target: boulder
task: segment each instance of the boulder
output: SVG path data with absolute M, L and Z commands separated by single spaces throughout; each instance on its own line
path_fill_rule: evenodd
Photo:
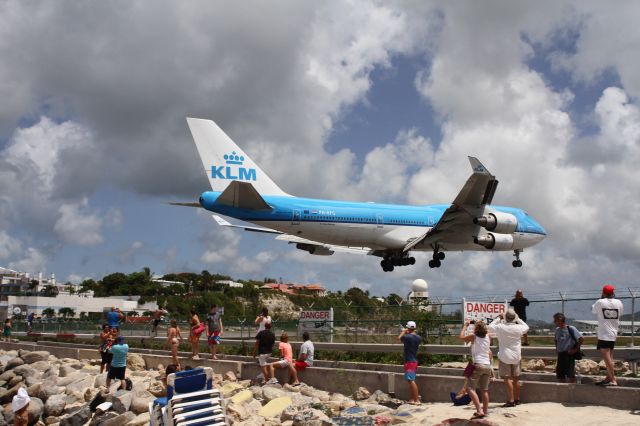
M 38 361 L 32 364 L 31 363 L 31 367 L 40 372 L 44 372 L 48 370 L 51 366 L 51 364 L 47 361 Z
M 244 388 L 241 385 L 237 383 L 229 382 L 220 388 L 220 391 L 224 398 L 228 398 L 234 395 L 238 392 Z
M 23 380 L 23 377 L 19 375 L 15 375 L 7 384 L 7 387 L 11 387 L 22 384 Z
M 59 371 L 58 376 L 61 377 L 67 377 L 77 372 L 78 371 L 74 368 L 68 365 L 63 365 L 59 367 Z
M 76 392 L 78 392 L 83 395 L 87 389 L 92 388 L 94 385 L 95 377 L 88 375 L 84 377 L 67 385 L 66 390 L 66 394 L 70 395 Z M 72 377 L 74 376 L 69 376 Z
M 326 414 L 319 410 L 315 409 L 308 409 L 301 412 L 296 413 L 293 417 L 292 426 L 312 425 L 330 425 L 335 424 Z
M 223 376 L 223 380 L 226 381 L 236 382 L 237 380 L 236 374 L 232 371 L 227 371 Z
M 371 395 L 371 393 L 367 389 L 363 387 L 359 387 L 355 392 L 354 395 L 354 399 L 360 401 L 358 400 L 363 400 L 368 399 Z
M 130 407 L 130 410 L 136 414 L 140 414 L 148 411 L 148 404 L 154 400 L 155 396 L 148 392 L 143 390 L 143 391 L 130 392 L 133 395 Z
M 139 371 L 146 370 L 146 363 L 144 359 L 141 355 L 133 353 L 129 353 L 127 356 L 127 369 L 130 371 Z
M 527 362 L 526 366 L 526 370 L 531 371 L 539 371 L 544 370 L 546 365 L 543 359 L 532 359 Z
M 293 421 L 295 415 L 298 414 L 298 411 L 293 405 L 286 407 L 282 412 L 280 416 L 280 421 L 283 422 L 289 421 Z
M 227 416 L 231 417 L 234 421 L 243 421 L 250 417 L 250 413 L 245 406 L 241 404 L 236 404 L 231 402 L 227 404 L 226 409 Z
M 279 388 L 278 388 L 271 386 L 265 386 L 262 390 L 263 397 L 266 401 L 270 401 L 287 395 L 287 392 Z
M 25 363 L 30 364 L 32 364 L 39 361 L 48 361 L 49 359 L 49 352 L 45 351 L 32 351 L 34 352 L 29 352 L 22 355 L 21 357 Z
M 12 387 L 3 392 L 0 391 L 0 403 L 5 404 L 10 403 L 15 395 L 16 395 L 18 391 L 22 386 L 18 384 L 18 385 Z M 4 390 L 4 388 L 1 389 Z
M 126 424 L 126 426 L 145 426 L 150 424 L 150 415 L 148 411 L 145 412 L 140 414 Z
M 30 397 L 37 397 L 40 392 L 41 387 L 41 383 L 37 383 L 32 385 L 27 388 L 27 392 Z
M 109 402 L 112 402 L 112 409 L 116 412 L 120 414 L 124 413 L 128 411 L 131 405 L 133 397 L 133 393 L 126 391 L 119 391 L 112 395 L 110 395 L 105 399 Z
M 45 416 L 60 416 L 64 411 L 66 404 L 66 395 L 57 394 L 49 397 L 46 401 L 44 408 L 44 412 Z
M 79 407 L 79 408 L 60 420 L 60 426 L 82 426 L 90 420 L 92 414 L 88 406 Z
M 16 374 L 13 370 L 9 370 L 0 374 L 0 381 L 4 381 L 7 382 L 11 380 Z
M 90 375 L 80 372 L 76 372 L 68 376 L 63 377 L 59 377 L 56 381 L 56 385 L 65 387 L 71 384 L 72 383 L 79 381 L 89 376 Z
M 238 405 L 243 404 L 252 400 L 253 398 L 253 394 L 250 390 L 246 389 L 239 392 L 232 397 L 231 400 L 233 403 Z
M 21 359 L 23 358 L 16 357 L 7 362 L 6 366 L 4 371 L 12 370 L 14 368 L 21 365 L 25 364 L 25 362 Z
M 94 386 L 95 388 L 106 387 L 106 381 L 107 375 L 105 374 L 100 374 L 96 376 L 95 377 Z
M 125 412 L 113 418 L 102 423 L 101 422 L 101 426 L 120 426 L 125 425 L 137 417 L 135 413 L 129 412 Z
M 268 418 L 275 417 L 279 417 L 284 409 L 292 404 L 292 399 L 286 396 L 274 399 L 269 402 L 258 411 L 258 415 Z
M 599 373 L 599 368 L 598 363 L 590 359 L 582 359 L 575 362 L 576 372 L 584 375 L 585 374 L 594 375 Z
M 61 367 L 56 364 L 51 364 L 48 369 L 43 373 L 42 378 L 51 378 L 49 377 L 57 378 L 59 374 L 59 370 L 60 368 Z
M 62 390 L 56 386 L 48 385 L 46 385 L 43 383 L 38 394 L 38 398 L 46 402 L 51 396 L 64 392 L 64 390 Z
M 23 378 L 35 376 L 39 374 L 39 371 L 27 364 L 23 364 L 14 368 L 13 371 L 16 375 L 19 375 L 23 377 Z
M 112 411 L 106 411 L 108 412 L 100 411 L 96 411 L 96 413 L 91 420 L 92 421 L 88 424 L 91 426 L 99 426 L 103 424 L 105 422 L 119 416 L 120 415 Z
M 39 421 L 41 416 L 44 412 L 44 403 L 38 397 L 32 397 L 27 410 L 29 419 L 29 424 L 32 425 Z
M 41 383 L 41 379 L 37 376 L 31 376 L 25 378 L 24 382 L 28 388 L 29 387 L 32 386 L 36 384 Z

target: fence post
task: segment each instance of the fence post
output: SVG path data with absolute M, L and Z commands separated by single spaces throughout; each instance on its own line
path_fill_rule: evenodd
M 636 294 L 629 288 L 628 287 L 629 293 L 630 291 L 632 301 L 631 320 L 631 347 L 635 346 L 635 298 Z
M 561 300 L 561 311 L 564 316 L 565 313 L 565 295 L 561 292 L 559 292 L 559 293 Z

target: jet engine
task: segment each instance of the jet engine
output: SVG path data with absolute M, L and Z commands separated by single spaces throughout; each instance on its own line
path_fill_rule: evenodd
M 512 235 L 508 234 L 497 234 L 490 233 L 474 238 L 474 243 L 481 245 L 488 249 L 495 250 L 510 250 L 513 246 L 514 240 Z
M 303 250 L 313 255 L 328 256 L 334 254 L 334 251 L 324 247 L 310 244 L 302 243 L 297 243 L 296 246 L 297 249 Z
M 510 234 L 516 230 L 518 223 L 517 218 L 511 214 L 498 212 L 494 212 L 481 217 L 474 218 L 474 223 L 483 227 L 489 231 L 493 231 L 497 233 Z

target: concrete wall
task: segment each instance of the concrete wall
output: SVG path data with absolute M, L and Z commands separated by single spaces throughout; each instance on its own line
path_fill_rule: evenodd
M 343 368 L 351 366 L 355 367 L 356 363 L 344 363 L 331 366 L 323 366 L 319 364 L 300 373 L 300 380 L 321 390 L 350 394 L 362 385 L 371 391 L 378 389 L 405 400 L 409 398 L 408 388 L 403 376 L 394 366 L 390 366 L 393 371 L 373 371 L 365 369 Z M 637 409 L 640 404 L 640 386 L 634 387 L 605 388 L 587 384 L 576 385 L 530 380 L 524 380 L 521 398 L 522 402 L 551 402 L 599 405 L 622 409 Z M 421 370 L 416 379 L 423 400 L 427 402 L 449 402 L 449 392 L 459 390 L 463 380 L 459 370 L 430 369 L 435 372 L 457 372 L 458 375 L 425 373 Z M 261 371 L 256 361 L 249 357 L 225 357 L 226 359 L 213 362 L 203 359 L 198 361 L 183 359 L 183 365 L 198 366 L 210 366 L 218 375 L 232 370 L 242 379 L 253 379 Z M 58 357 L 66 357 L 80 359 L 99 359 L 97 348 L 86 345 L 80 345 L 73 347 L 47 343 L 37 344 L 31 342 L 19 343 L 10 343 L 0 342 L 0 349 L 46 350 Z M 171 361 L 168 352 L 148 349 L 132 349 L 133 352 L 141 354 L 145 360 L 148 368 L 157 368 L 158 364 L 167 365 Z M 505 402 L 506 398 L 505 387 L 501 381 L 495 381 L 490 384 L 490 401 Z M 276 375 L 282 384 L 287 381 L 287 372 L 278 369 Z

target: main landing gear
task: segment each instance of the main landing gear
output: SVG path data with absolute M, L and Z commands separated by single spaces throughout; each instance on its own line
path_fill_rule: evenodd
M 428 262 L 429 267 L 432 268 L 439 268 L 441 265 L 441 261 L 445 259 L 445 253 L 443 252 L 439 252 L 437 248 L 434 251 L 433 255 L 433 259 Z
M 514 250 L 514 255 L 516 259 L 512 262 L 512 266 L 515 268 L 517 268 L 522 267 L 522 262 L 519 257 L 520 254 L 522 250 Z
M 384 272 L 392 272 L 395 266 L 406 266 L 415 264 L 415 257 L 385 257 L 380 263 L 381 266 Z

